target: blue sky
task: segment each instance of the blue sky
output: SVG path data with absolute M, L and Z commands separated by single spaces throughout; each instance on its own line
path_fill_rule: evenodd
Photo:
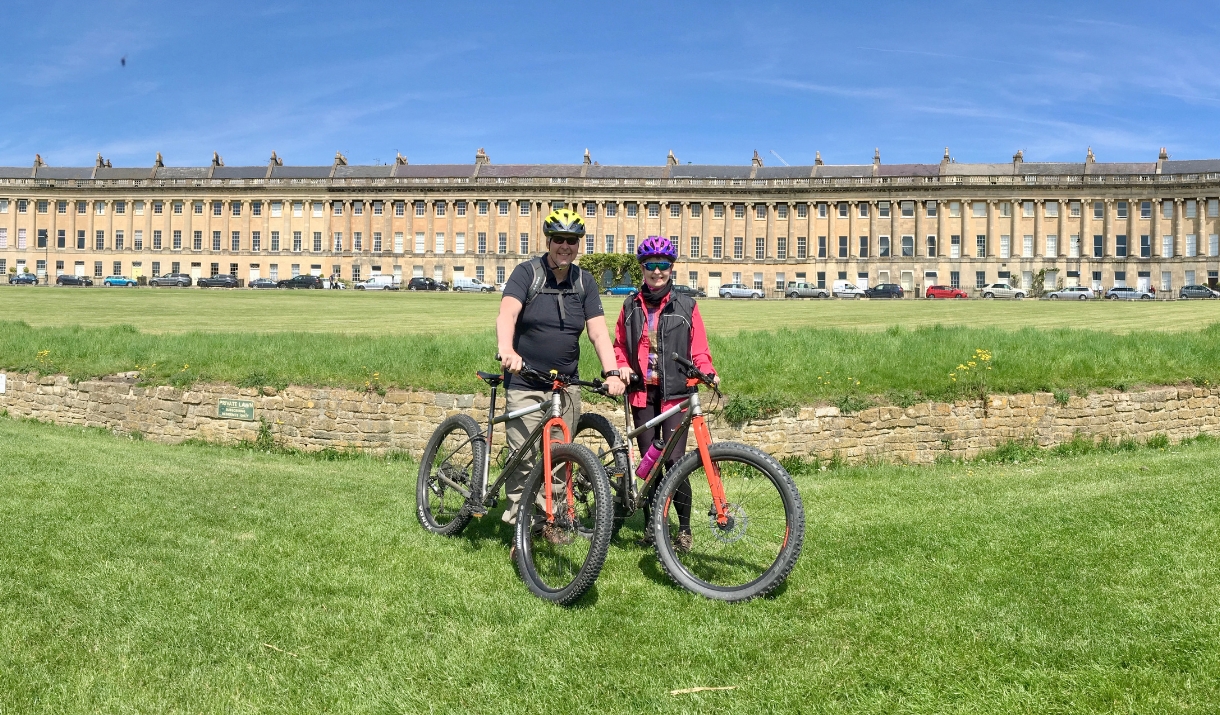
M 399 151 L 413 163 L 469 163 L 481 145 L 496 163 L 579 162 L 585 147 L 603 164 L 661 164 L 670 149 L 684 162 L 744 164 L 757 149 L 768 164 L 810 164 L 819 149 L 827 163 L 869 163 L 875 146 L 886 163 L 938 161 L 946 145 L 958 161 L 1006 161 L 1020 148 L 1028 160 L 1081 160 L 1090 144 L 1100 161 L 1152 161 L 1163 144 L 1174 158 L 1220 158 L 1220 48 L 1215 5 L 1096 3 L 661 3 L 225 3 L 8 3 L 0 52 L 0 165 L 29 166 L 36 151 L 51 165 L 91 165 L 98 151 L 118 166 L 149 166 L 158 150 L 169 165 L 202 165 L 218 150 L 228 165 L 264 164 L 273 149 L 290 164 L 329 164 L 338 149 L 353 163 L 390 162 Z

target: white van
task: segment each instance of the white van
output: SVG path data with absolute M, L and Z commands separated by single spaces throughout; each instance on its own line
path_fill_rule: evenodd
M 864 290 L 858 287 L 846 280 L 834 280 L 832 286 L 832 296 L 842 298 L 860 298 L 864 296 Z
M 375 275 L 360 283 L 356 283 L 354 287 L 358 290 L 398 290 L 400 286 L 400 279 L 392 275 Z
M 455 277 L 452 290 L 456 291 L 475 292 L 494 292 L 497 288 L 493 285 L 485 283 L 477 278 Z

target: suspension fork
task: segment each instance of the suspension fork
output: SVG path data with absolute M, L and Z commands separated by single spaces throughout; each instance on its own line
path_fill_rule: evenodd
M 557 381 L 553 386 L 551 416 L 547 419 L 541 438 L 543 455 L 543 473 L 545 506 L 547 523 L 554 523 L 554 510 L 552 488 L 552 465 L 551 450 L 553 429 L 559 427 L 564 437 L 559 443 L 571 443 L 571 435 L 568 425 L 562 416 L 561 395 L 562 385 Z M 570 463 L 565 466 L 565 480 L 569 517 L 575 517 L 575 503 L 572 485 L 571 467 Z
M 716 519 L 718 526 L 725 527 L 728 523 L 727 502 L 721 477 L 718 467 L 711 459 L 709 448 L 713 442 L 705 420 L 702 414 L 697 393 L 692 398 L 692 413 L 691 428 L 693 432 L 712 496 Z

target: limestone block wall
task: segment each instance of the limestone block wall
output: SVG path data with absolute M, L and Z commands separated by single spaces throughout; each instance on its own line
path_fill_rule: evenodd
M 221 384 L 197 385 L 185 390 L 168 387 L 139 387 L 127 375 L 72 384 L 66 376 L 7 375 L 7 391 L 0 395 L 0 408 L 17 417 L 29 417 L 58 424 L 100 427 L 123 433 L 141 432 L 148 439 L 173 443 L 196 437 L 223 444 L 255 439 L 263 419 L 281 444 L 307 450 L 327 448 L 409 452 L 418 458 L 431 432 L 446 416 L 465 411 L 483 419 L 488 408 L 488 396 L 393 390 L 384 395 L 334 388 L 241 389 Z M 1161 432 L 1174 441 L 1204 433 L 1220 435 L 1220 388 L 1164 387 L 1135 392 L 1102 392 L 1057 404 L 1051 393 L 992 396 L 985 413 L 979 401 L 950 403 L 926 402 L 905 408 L 886 405 L 843 416 L 836 407 L 805 407 L 735 427 L 713 417 L 713 437 L 753 444 L 779 457 L 793 455 L 828 459 L 837 454 L 848 463 L 874 459 L 917 463 L 934 461 L 939 455 L 968 458 L 1011 439 L 1032 440 L 1045 447 L 1071 440 L 1076 433 L 1094 437 L 1142 439 Z M 228 397 L 253 401 L 256 421 L 218 418 L 218 402 Z M 610 404 L 585 404 L 622 425 L 622 416 Z

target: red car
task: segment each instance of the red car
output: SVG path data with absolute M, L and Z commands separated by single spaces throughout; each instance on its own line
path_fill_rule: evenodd
M 960 289 L 941 285 L 927 286 L 925 298 L 956 298 L 965 299 L 969 297 L 966 292 Z

